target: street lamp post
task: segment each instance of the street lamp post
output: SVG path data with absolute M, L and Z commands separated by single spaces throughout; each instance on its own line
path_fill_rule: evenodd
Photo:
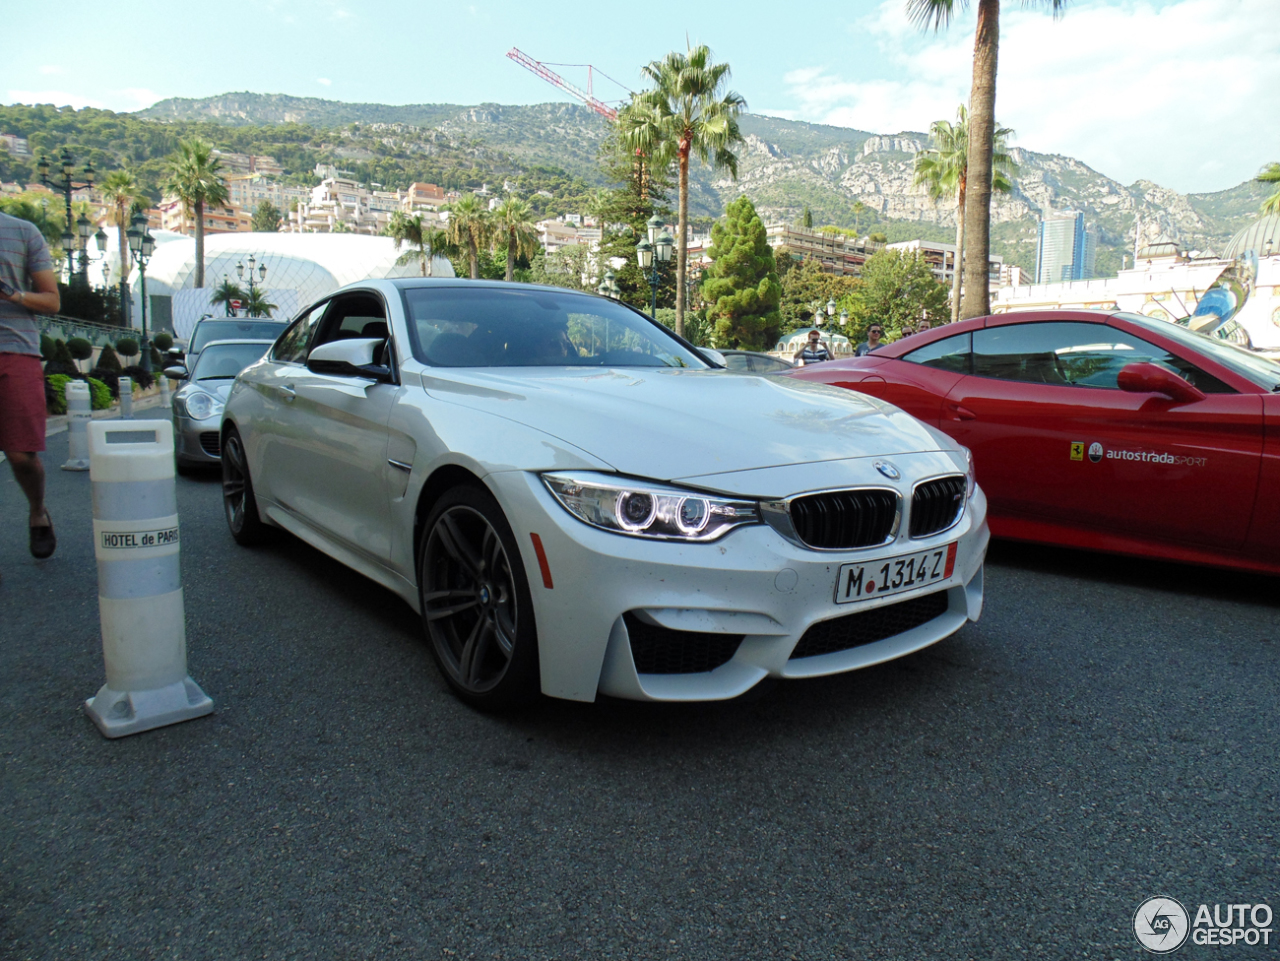
M 252 253 L 248 258 L 247 278 L 250 302 L 253 302 L 253 293 L 256 286 L 260 286 L 265 280 L 267 269 L 265 263 L 257 265 L 258 283 L 254 280 L 256 259 Z M 237 277 L 242 281 L 246 279 L 246 271 L 245 266 L 243 262 L 236 264 Z
M 76 275 L 74 252 L 74 236 L 71 232 L 72 220 L 72 195 L 75 190 L 93 187 L 95 175 L 91 162 L 86 162 L 83 172 L 84 180 L 80 182 L 74 181 L 74 159 L 65 146 L 58 160 L 58 164 L 62 175 L 61 179 L 49 177 L 50 163 L 43 154 L 37 164 L 40 182 L 45 186 L 64 195 L 65 205 L 65 225 L 62 239 L 65 253 L 67 257 L 68 283 L 72 282 Z M 81 236 L 87 240 L 89 234 L 87 229 L 82 228 Z M 87 285 L 87 275 L 81 275 Z M 88 227 L 88 221 L 82 217 Z
M 139 270 L 140 278 L 141 314 L 142 332 L 140 348 L 142 356 L 142 368 L 146 371 L 151 371 L 150 345 L 147 331 L 147 302 L 145 272 L 148 261 L 154 250 L 154 240 L 147 227 L 147 218 L 140 214 L 133 218 L 132 224 L 127 233 L 128 243 Z
M 640 241 L 636 249 L 638 263 L 642 271 L 651 271 L 649 279 L 651 290 L 651 317 L 656 319 L 656 302 L 659 279 L 659 265 L 669 262 L 673 251 L 674 239 L 662 226 L 661 220 L 655 215 L 647 224 L 650 235 L 649 239 Z

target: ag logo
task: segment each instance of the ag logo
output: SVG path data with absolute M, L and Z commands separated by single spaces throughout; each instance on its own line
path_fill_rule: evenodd
M 1151 953 L 1166 954 L 1175 951 L 1186 942 L 1189 931 L 1189 916 L 1181 903 L 1174 899 L 1160 896 L 1149 898 L 1140 904 L 1134 916 L 1133 923 L 1134 934 L 1142 947 Z
M 1071 442 L 1070 447 L 1070 459 L 1073 461 L 1082 461 L 1084 456 L 1084 442 Z
M 1091 462 L 1097 463 L 1102 460 L 1104 451 L 1102 445 L 1097 442 L 1093 442 L 1088 449 L 1088 455 Z

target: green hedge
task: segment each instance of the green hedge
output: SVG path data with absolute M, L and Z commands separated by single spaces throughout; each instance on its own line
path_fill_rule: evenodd
M 112 403 L 112 394 L 108 385 L 101 380 L 89 376 L 87 380 L 91 393 L 91 406 L 93 410 L 99 410 L 108 409 Z
M 75 378 L 62 374 L 54 374 L 45 377 L 49 388 L 46 392 L 46 401 L 49 415 L 62 415 L 67 413 L 66 398 L 66 385 Z M 86 381 L 90 389 L 92 410 L 101 410 L 109 408 L 112 402 L 112 394 L 107 384 L 100 380 L 90 377 Z

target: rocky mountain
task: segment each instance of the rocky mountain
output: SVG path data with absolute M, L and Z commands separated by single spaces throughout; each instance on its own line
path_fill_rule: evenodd
M 892 239 L 954 239 L 955 205 L 934 202 L 911 182 L 915 155 L 929 146 L 928 134 L 908 130 L 890 135 L 748 114 L 740 122 L 747 142 L 741 151 L 738 182 L 696 168 L 691 189 L 691 210 L 698 216 L 717 217 L 732 198 L 746 192 L 768 220 L 793 220 L 808 206 L 817 222 L 884 232 Z M 1038 218 L 1052 211 L 1082 210 L 1099 237 L 1098 273 L 1111 273 L 1120 266 L 1121 253 L 1131 250 L 1139 224 L 1143 241 L 1166 235 L 1188 249 L 1221 250 L 1235 232 L 1255 218 L 1266 188 L 1251 181 L 1221 193 L 1184 195 L 1144 180 L 1125 186 L 1073 158 L 1017 147 L 1011 152 L 1019 166 L 1013 192 L 997 197 L 993 208 L 992 249 L 1030 270 L 1034 265 Z M 608 133 L 608 122 L 588 108 L 565 102 L 527 106 L 422 104 L 410 105 L 353 104 L 281 95 L 234 93 L 200 100 L 165 100 L 137 115 L 154 120 L 204 120 L 233 125 L 303 123 L 319 127 L 392 124 L 403 138 L 417 130 L 424 141 L 445 140 L 493 149 L 523 165 L 559 168 L 588 182 L 600 182 L 597 154 Z

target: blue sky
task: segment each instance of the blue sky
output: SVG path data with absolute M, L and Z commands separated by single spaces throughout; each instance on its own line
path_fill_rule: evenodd
M 733 86 L 757 112 L 884 133 L 925 129 L 935 119 L 950 118 L 969 92 L 974 11 L 961 12 L 948 30 L 924 32 L 905 20 L 903 0 L 690 2 L 616 6 L 570 0 L 547 4 L 484 0 L 444 4 L 383 0 L 227 0 L 213 4 L 71 0 L 56 9 L 26 3 L 6 11 L 5 33 L 24 42 L 6 46 L 0 65 L 0 100 L 135 110 L 168 96 L 200 97 L 238 90 L 382 103 L 537 103 L 564 96 L 503 56 L 514 45 L 543 62 L 591 64 L 630 87 L 640 87 L 639 66 L 691 41 L 706 43 L 733 68 Z M 997 119 L 1016 130 L 1016 146 L 1070 155 L 1127 184 L 1141 177 L 1182 192 L 1226 189 L 1280 157 L 1280 2 L 1267 0 L 1073 0 L 1062 18 L 1006 0 L 1003 19 Z M 599 79 L 596 93 L 605 98 L 622 95 L 621 89 Z M 586 69 L 565 67 L 566 78 L 585 86 Z

